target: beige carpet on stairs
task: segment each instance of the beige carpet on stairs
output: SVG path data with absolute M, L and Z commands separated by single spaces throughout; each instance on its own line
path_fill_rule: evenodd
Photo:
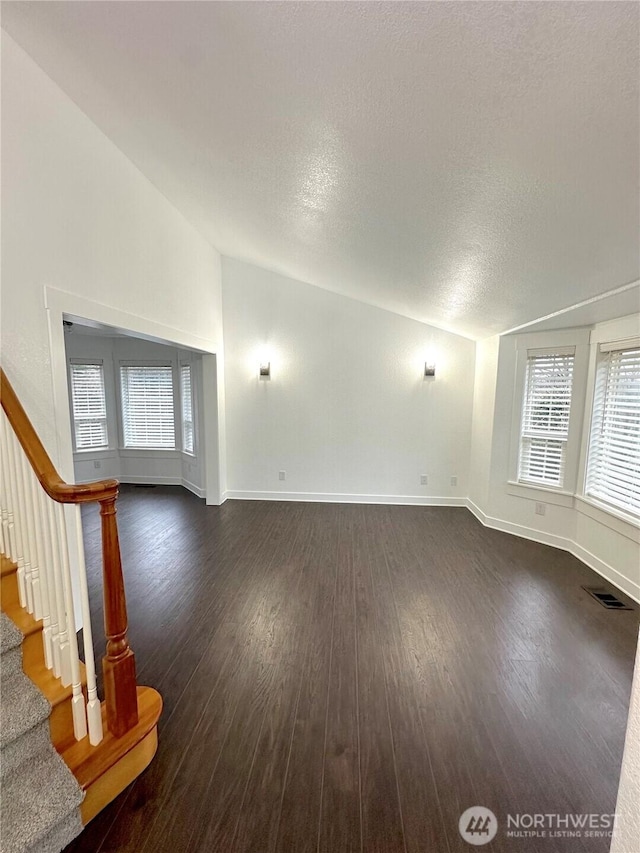
M 82 829 L 79 807 L 84 795 L 75 778 L 50 742 L 48 718 L 50 713 L 49 703 L 22 670 L 22 634 L 4 612 L 0 614 L 0 849 L 1 853 L 59 853 Z

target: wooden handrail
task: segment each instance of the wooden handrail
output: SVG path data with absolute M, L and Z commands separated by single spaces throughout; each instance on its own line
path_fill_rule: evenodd
M 108 728 L 115 737 L 121 737 L 138 723 L 137 693 L 134 654 L 129 645 L 127 635 L 127 610 L 116 517 L 116 501 L 120 484 L 113 478 L 85 484 L 68 484 L 60 477 L 21 404 L 3 369 L 0 367 L 0 402 L 11 426 L 41 486 L 53 501 L 65 504 L 77 504 L 95 502 L 99 503 L 102 525 L 103 582 L 105 626 L 107 646 L 103 662 L 104 686 Z
M 119 482 L 113 478 L 84 484 L 68 484 L 60 477 L 21 404 L 3 369 L 0 367 L 0 401 L 9 421 L 43 489 L 56 502 L 73 504 L 98 501 L 117 498 Z

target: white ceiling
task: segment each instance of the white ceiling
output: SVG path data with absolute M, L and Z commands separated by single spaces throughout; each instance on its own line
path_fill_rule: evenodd
M 223 253 L 414 318 L 480 337 L 518 326 L 639 278 L 639 4 L 632 2 L 245 3 L 241 2 L 4 2 L 3 27 L 177 207 Z

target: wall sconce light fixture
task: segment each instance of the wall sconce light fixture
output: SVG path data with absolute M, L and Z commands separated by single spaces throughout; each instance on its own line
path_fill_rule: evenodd
M 425 362 L 424 369 L 424 379 L 431 378 L 435 378 L 436 368 L 435 363 L 431 362 Z
M 269 380 L 271 373 L 270 362 L 261 362 L 259 368 L 259 378 Z

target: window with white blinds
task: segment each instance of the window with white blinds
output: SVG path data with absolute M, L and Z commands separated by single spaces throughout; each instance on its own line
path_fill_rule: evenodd
M 194 428 L 193 405 L 191 370 L 191 364 L 182 364 L 180 368 L 181 400 L 183 450 L 188 453 L 194 453 Z
M 122 417 L 124 446 L 142 448 L 175 448 L 175 432 L 173 370 L 170 365 L 121 365 L 120 375 L 121 381 Z
M 71 363 L 70 370 L 72 409 L 76 450 L 83 450 L 91 448 L 106 448 L 108 443 L 105 390 L 103 365 L 99 363 L 85 364 Z
M 586 481 L 586 494 L 620 508 L 635 515 L 640 515 L 640 340 L 630 348 L 618 349 L 602 345 L 597 371 Z
M 574 361 L 574 350 L 568 350 L 532 351 L 528 353 L 521 425 L 518 478 L 520 482 L 538 484 L 554 487 L 563 487 L 571 404 Z

